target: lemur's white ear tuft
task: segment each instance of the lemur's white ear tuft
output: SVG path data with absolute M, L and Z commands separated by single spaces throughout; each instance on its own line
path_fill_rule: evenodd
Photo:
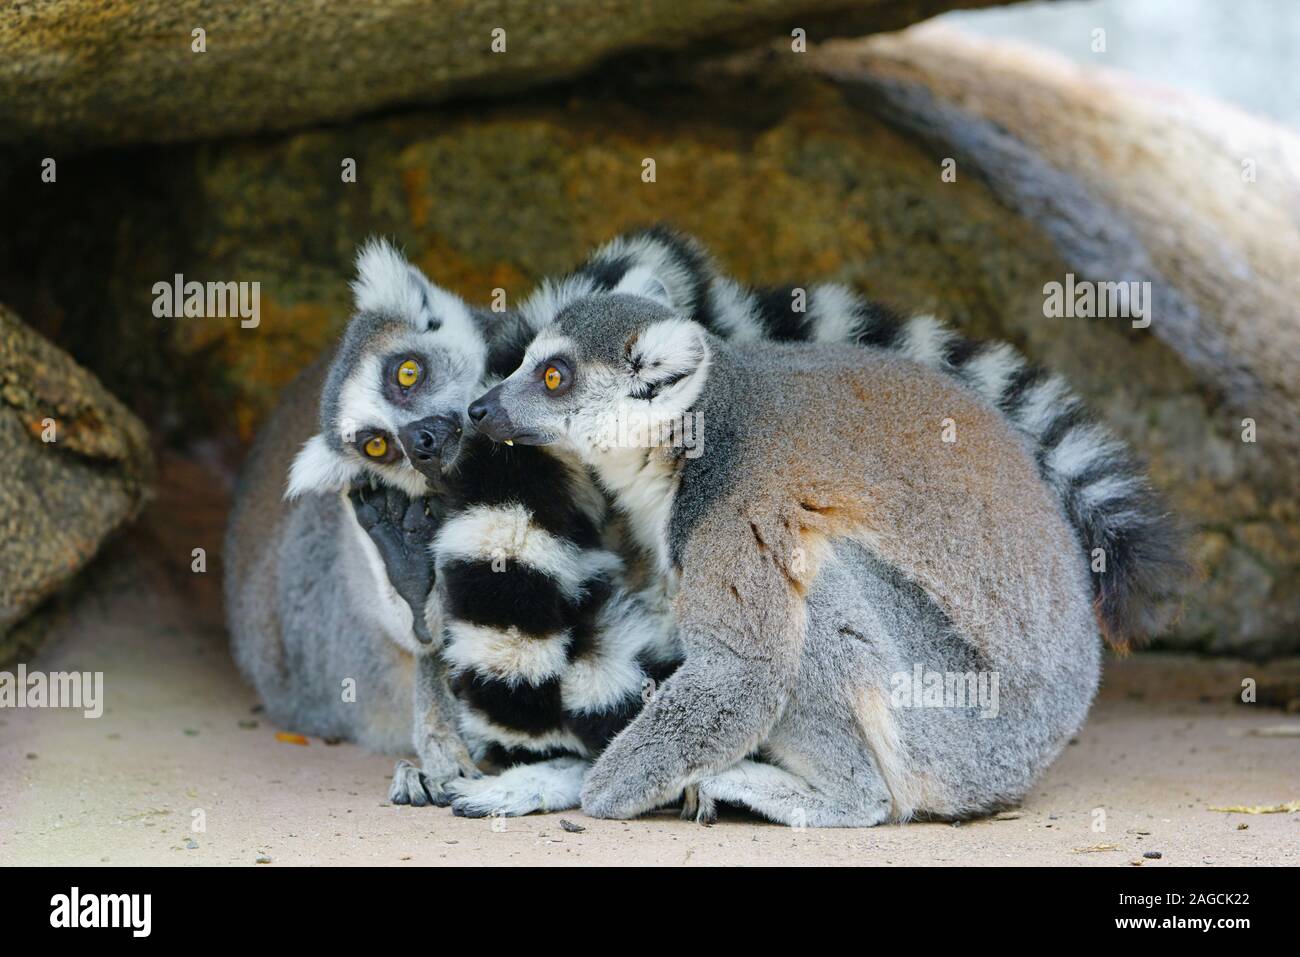
M 710 360 L 710 352 L 703 328 L 693 321 L 680 319 L 669 319 L 652 324 L 627 344 L 625 359 L 635 380 L 631 398 L 651 400 L 670 394 L 692 401 L 703 384 Z
M 337 492 L 348 488 L 359 470 L 356 464 L 348 461 L 343 455 L 330 448 L 322 434 L 317 434 L 305 443 L 291 465 L 285 497 L 291 500 L 305 494 Z
M 612 292 L 639 296 L 653 300 L 670 309 L 676 308 L 666 285 L 654 272 L 645 267 L 636 267 L 629 270 L 619 282 Z
M 356 309 L 365 312 L 375 312 L 404 319 L 423 332 L 434 320 L 428 294 L 429 282 L 420 271 L 410 264 L 396 248 L 385 240 L 372 238 L 360 247 L 357 256 L 357 278 L 351 282 Z
M 470 309 L 461 298 L 433 283 L 388 242 L 372 238 L 359 249 L 357 259 L 357 278 L 351 283 L 357 311 L 378 313 L 406 321 L 419 333 L 443 331 L 465 350 L 472 353 L 486 353 L 486 346 Z

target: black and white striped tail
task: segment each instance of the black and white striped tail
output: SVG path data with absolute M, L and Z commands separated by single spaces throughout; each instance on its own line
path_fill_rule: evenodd
M 641 709 L 645 695 L 674 670 L 679 660 L 671 627 L 624 587 L 623 562 L 603 541 L 604 500 L 584 468 L 534 446 L 499 447 L 481 436 L 470 436 L 458 460 L 458 485 L 464 490 L 433 544 L 442 617 L 443 653 L 461 708 L 461 729 L 475 756 L 506 765 L 568 755 L 593 758 Z
M 1105 569 L 1093 575 L 1097 615 L 1107 641 L 1118 649 L 1158 629 L 1163 602 L 1174 595 L 1186 569 L 1179 530 L 1139 464 L 1107 429 L 1088 413 L 1063 378 L 1028 363 L 1010 344 L 967 340 L 928 315 L 905 319 L 840 284 L 752 288 L 721 275 L 702 244 L 663 225 L 622 235 L 596 251 L 585 264 L 565 279 L 545 285 L 523 310 L 527 325 L 536 328 L 551 320 L 566 303 L 593 292 L 609 291 L 631 267 L 649 268 L 664 282 L 677 307 L 721 337 L 732 341 L 761 340 L 853 343 L 894 352 L 958 378 L 1005 414 L 1030 443 L 1044 480 L 1057 492 L 1092 568 Z
M 1144 470 L 1109 429 L 1093 418 L 1062 377 L 1029 363 L 1007 343 L 976 343 L 955 333 L 930 316 L 919 316 L 897 323 L 892 334 L 881 333 L 883 320 L 878 314 L 866 320 L 857 341 L 887 338 L 891 349 L 959 379 L 999 409 L 1030 443 L 1042 478 L 1056 491 L 1092 568 L 1095 604 L 1104 636 L 1111 646 L 1121 649 L 1161 628 L 1160 609 L 1174 595 L 1186 569 L 1180 532 L 1157 492 L 1151 487 Z

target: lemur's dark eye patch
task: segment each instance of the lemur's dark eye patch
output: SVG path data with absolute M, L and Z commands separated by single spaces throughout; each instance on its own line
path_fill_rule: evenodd
M 380 464 L 391 464 L 401 454 L 397 443 L 385 432 L 381 430 L 365 430 L 357 433 L 355 445 L 363 456 L 368 460 Z

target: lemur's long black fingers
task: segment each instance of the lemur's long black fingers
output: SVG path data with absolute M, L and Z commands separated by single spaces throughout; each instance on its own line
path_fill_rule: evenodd
M 424 566 L 429 564 L 428 556 L 421 554 L 415 562 L 404 536 L 401 522 L 410 502 L 400 490 L 396 492 L 396 499 L 385 490 L 382 497 L 372 495 L 369 499 L 363 500 L 361 491 L 355 490 L 348 494 L 358 521 L 377 548 L 395 586 L 399 585 L 398 579 L 409 576 L 410 566 Z
M 411 500 L 402 519 L 403 530 L 409 535 L 420 531 L 427 521 L 426 511 L 428 506 L 426 500 L 421 498 Z
M 424 617 L 424 611 L 434 580 L 433 561 L 428 548 L 441 521 L 441 508 L 434 510 L 421 498 L 412 499 L 399 489 L 386 486 L 379 490 L 352 489 L 348 494 L 359 524 L 376 547 L 391 586 L 408 606 L 412 614 L 414 635 L 421 644 L 431 644 L 433 640 Z
M 410 606 L 413 614 L 422 617 L 425 602 L 431 587 L 433 575 L 432 560 L 424 549 L 410 547 L 402 539 L 397 529 L 390 525 L 384 525 L 372 538 L 385 565 L 388 576 L 393 587 Z

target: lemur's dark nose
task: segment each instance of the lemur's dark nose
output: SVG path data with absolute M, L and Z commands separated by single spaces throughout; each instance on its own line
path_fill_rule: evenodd
M 471 421 L 477 426 L 483 423 L 485 419 L 498 417 L 501 403 L 500 399 L 503 389 L 503 384 L 498 384 L 474 401 L 468 408 L 467 413 Z
M 503 384 L 498 384 L 470 405 L 468 415 L 479 433 L 497 442 L 504 442 L 511 444 L 520 438 L 519 430 L 515 428 L 502 402 Z
M 431 431 L 424 429 L 416 431 L 414 435 L 414 443 L 413 454 L 422 459 L 426 459 L 431 457 L 435 451 L 436 443 L 435 437 Z
M 438 470 L 444 464 L 444 460 L 455 456 L 461 424 L 459 417 L 448 414 L 438 414 L 407 424 L 400 430 L 399 439 L 412 465 L 422 472 Z

